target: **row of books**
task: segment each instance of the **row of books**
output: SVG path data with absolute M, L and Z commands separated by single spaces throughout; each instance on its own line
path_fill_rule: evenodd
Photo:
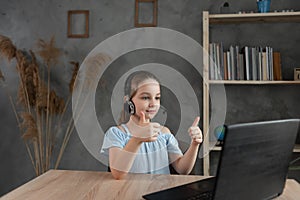
M 282 80 L 281 65 L 281 59 L 280 52 L 274 52 L 272 47 L 264 47 L 254 46 L 256 47 L 245 46 L 241 47 L 237 45 L 231 45 L 228 50 L 224 50 L 222 43 L 210 43 L 209 46 L 210 62 L 209 69 L 210 79 L 213 80 Z

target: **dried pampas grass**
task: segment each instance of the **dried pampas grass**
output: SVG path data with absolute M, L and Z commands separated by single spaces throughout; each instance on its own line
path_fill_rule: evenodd
M 0 35 L 0 50 L 1 54 L 5 56 L 9 61 L 13 58 L 15 57 L 16 53 L 16 48 L 13 44 L 11 40 L 7 37 L 2 35 Z
M 57 48 L 55 46 L 55 38 L 56 37 L 52 36 L 49 42 L 49 43 L 41 39 L 39 39 L 37 45 L 40 50 L 38 52 L 39 56 L 41 56 L 43 60 L 44 60 L 48 67 L 49 67 L 53 64 L 55 65 L 58 61 L 59 57 L 62 55 L 61 51 Z
M 70 93 L 66 102 L 63 98 L 59 97 L 55 91 L 51 86 L 50 75 L 51 66 L 57 63 L 61 54 L 60 50 L 55 47 L 55 41 L 53 36 L 48 43 L 41 39 L 38 42 L 39 51 L 37 51 L 38 55 L 43 59 L 45 68 L 48 74 L 45 79 L 45 70 L 41 69 L 34 52 L 30 50 L 28 52 L 19 50 L 15 47 L 10 39 L 4 36 L 0 35 L 0 53 L 10 61 L 13 57 L 17 60 L 16 67 L 19 79 L 17 102 L 18 107 L 16 107 L 10 94 L 8 94 L 11 103 L 18 123 L 20 128 L 21 135 L 23 139 L 37 176 L 45 172 L 51 168 L 51 163 L 55 163 L 55 168 L 57 168 L 67 143 L 73 130 L 73 121 L 71 115 L 69 125 L 66 130 L 61 131 L 63 118 L 69 104 L 79 68 L 79 62 L 70 62 L 74 67 L 72 78 L 69 83 Z M 59 152 L 59 156 L 55 157 L 52 155 L 53 149 L 60 145 L 56 145 L 56 133 L 63 133 L 63 140 Z M 5 80 L 3 73 L 0 71 L 0 80 Z
M 30 156 L 32 164 L 33 164 L 36 174 L 40 174 L 41 172 L 41 167 L 40 169 L 41 163 L 41 157 L 40 153 L 41 153 L 38 141 L 39 134 L 38 131 L 37 124 L 32 114 L 27 112 L 23 112 L 20 114 L 22 121 L 20 124 L 20 129 L 23 130 L 24 133 L 23 133 L 22 137 L 25 141 L 26 146 Z M 35 157 L 32 156 L 30 148 L 28 145 L 28 142 L 31 142 L 33 150 L 34 156 Z
M 71 80 L 69 84 L 69 89 L 70 93 L 73 93 L 74 88 L 75 84 L 75 80 L 76 80 L 79 68 L 79 62 L 77 62 L 71 61 L 70 64 L 72 64 L 74 66 Z
M 32 60 L 28 61 L 27 59 L 21 51 L 17 50 L 16 57 L 18 61 L 17 65 L 17 69 L 19 73 L 20 85 L 19 84 L 18 95 L 18 102 L 23 104 L 24 105 L 28 104 L 31 106 L 35 106 L 36 102 L 36 95 L 38 88 L 38 80 L 40 79 L 38 66 L 35 55 L 31 50 L 30 52 Z
M 50 93 L 50 102 L 49 107 L 51 115 L 52 114 L 62 114 L 64 111 L 65 104 L 64 99 L 61 98 L 57 96 L 56 92 L 53 89 Z
M 30 140 L 31 139 L 36 140 L 38 136 L 38 131 L 36 122 L 32 114 L 30 113 L 24 112 L 20 114 L 22 120 L 23 120 L 21 124 L 20 123 L 20 127 L 24 132 L 22 136 L 22 138 L 26 140 Z
M 5 78 L 1 70 L 0 71 L 0 80 L 5 81 Z
M 38 90 L 36 96 L 36 106 L 39 110 L 40 111 L 46 111 L 47 109 L 47 95 L 48 97 L 47 92 L 48 94 L 47 89 L 47 87 L 45 83 L 41 81 L 40 81 L 38 85 Z

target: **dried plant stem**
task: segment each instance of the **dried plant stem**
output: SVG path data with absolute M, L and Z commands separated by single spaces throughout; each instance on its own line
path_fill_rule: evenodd
M 20 120 L 18 115 L 14 104 L 12 99 L 11 95 L 10 95 L 7 93 L 9 99 L 12 106 L 13 111 L 15 115 L 18 125 L 20 125 Z
M 59 153 L 59 154 L 56 161 L 54 169 L 57 169 L 63 154 L 68 140 L 69 138 L 69 136 L 67 136 L 71 133 L 69 133 L 71 128 L 70 128 L 72 124 L 73 121 L 72 118 L 70 120 L 65 134 L 64 137 Z
M 48 132 L 48 136 L 47 140 L 48 142 L 48 146 L 45 148 L 49 149 L 47 151 L 48 153 L 46 155 L 46 169 L 49 169 L 50 167 L 50 161 L 52 153 L 51 149 L 53 138 L 52 139 L 51 128 L 52 120 L 52 116 L 49 116 L 49 121 Z
M 61 127 L 61 124 L 65 114 L 68 106 L 70 102 L 71 98 L 71 95 L 69 95 L 64 107 L 63 111 L 60 118 L 58 122 L 58 124 L 57 128 Z M 59 131 L 57 130 L 54 132 L 56 133 Z
M 5 90 L 5 92 L 8 97 L 12 107 L 14 113 L 17 121 L 18 126 L 20 126 L 21 123 L 20 122 L 19 116 L 18 116 L 16 108 L 12 98 L 8 91 Z M 27 142 L 24 143 L 27 145 L 25 145 L 29 156 L 32 164 L 36 173 L 37 173 L 37 170 L 35 166 L 33 157 L 29 147 L 27 143 Z
M 56 138 L 56 134 L 60 131 L 59 130 L 61 127 L 62 122 L 68 106 L 70 102 L 71 98 L 71 95 L 69 95 L 65 105 L 63 111 L 61 115 L 61 117 L 60 117 L 55 130 L 54 132 L 54 136 L 52 137 Z M 72 118 L 71 116 L 71 118 L 70 121 Z M 54 145 L 54 142 L 53 143 Z
M 38 170 L 35 164 L 34 165 L 34 160 L 32 154 L 28 145 L 26 141 L 25 144 L 27 145 L 25 145 L 29 156 L 32 164 L 34 168 L 36 175 L 38 175 Z M 9 99 L 11 104 L 16 118 L 18 125 L 20 125 L 20 120 L 18 115 L 14 104 L 11 96 L 8 93 Z
M 6 90 L 6 94 L 8 95 L 10 102 L 12 106 L 13 111 L 15 115 L 18 125 L 19 127 L 21 123 L 20 124 L 20 120 L 16 110 L 16 108 L 13 102 L 11 95 L 10 96 Z M 37 175 L 38 172 L 36 166 L 35 166 L 33 157 L 29 147 L 27 143 L 27 142 L 24 143 L 27 145 L 25 145 L 29 156 L 32 164 Z
M 21 66 L 22 62 L 19 56 L 16 56 L 17 62 L 17 66 L 19 73 L 18 73 L 21 86 L 21 87 L 24 91 L 24 94 L 25 104 L 27 107 L 29 113 L 31 113 L 29 99 L 28 93 L 25 82 L 23 79 L 21 69 L 22 71 L 20 64 Z M 22 56 L 24 56 L 23 53 Z
M 52 158 L 52 156 L 54 148 L 56 141 L 56 136 L 57 132 L 56 131 L 51 135 L 51 139 L 50 152 L 50 158 Z M 55 124 L 57 124 L 56 120 L 57 122 L 57 118 L 54 119 L 56 119 L 54 123 Z
M 50 125 L 49 123 L 50 107 L 49 108 L 50 102 L 50 67 L 47 62 L 48 79 L 47 88 L 47 101 L 46 118 L 46 137 L 45 135 L 46 139 L 46 150 L 45 154 L 46 153 L 45 157 L 46 161 L 46 169 L 48 169 L 48 157 L 49 153 L 48 149 L 49 151 L 48 145 L 49 147 L 49 133 L 50 135 L 49 130 Z
M 38 172 L 38 170 L 35 165 L 33 157 L 31 151 L 27 142 L 25 142 L 25 144 L 28 154 L 30 158 L 35 172 L 37 176 L 39 175 Z
M 58 156 L 55 164 L 54 169 L 57 169 L 63 154 L 67 143 L 70 136 L 68 136 L 68 135 L 70 131 L 72 122 L 74 122 L 73 119 L 73 117 L 71 117 L 68 124 L 62 144 L 59 151 L 59 155 Z M 80 95 L 83 89 L 83 85 L 80 89 L 79 87 L 79 93 Z M 78 101 L 79 102 L 78 100 L 75 104 L 75 109 L 78 105 Z M 74 84 L 75 85 L 76 85 L 76 81 L 78 81 L 78 79 L 77 79 Z
M 28 93 L 25 85 L 21 77 L 22 76 L 18 76 L 20 77 L 21 88 L 22 87 L 24 91 L 24 93 L 25 99 L 24 97 L 25 101 L 25 105 L 27 106 L 27 110 L 30 114 L 31 112 L 30 106 Z
M 70 137 L 79 118 L 80 114 L 82 111 L 88 99 L 86 95 L 86 98 L 85 98 L 81 108 L 80 109 L 78 114 L 74 116 L 78 116 L 73 120 L 73 118 L 70 119 L 65 135 L 61 146 L 57 160 L 56 159 L 55 169 L 57 169 L 63 154 L 66 147 L 68 143 Z M 75 102 L 77 103 L 79 102 Z M 79 104 L 75 104 L 77 105 Z
M 43 148 L 43 143 L 42 126 L 43 126 L 42 121 L 41 115 L 44 112 L 41 112 L 41 114 L 38 112 L 38 107 L 36 104 L 36 117 L 37 121 L 38 137 L 38 143 L 40 155 L 40 159 L 42 163 L 44 163 L 43 160 L 43 153 L 44 155 Z M 45 168 L 43 164 L 41 164 L 41 171 L 44 172 L 45 170 Z
M 45 128 L 45 113 L 43 112 L 41 112 L 41 139 L 40 139 L 42 143 L 41 144 L 42 151 L 41 155 L 42 154 L 43 165 L 42 169 L 43 167 L 45 171 L 46 170 L 45 161 L 45 144 L 44 139 L 45 141 L 45 134 L 44 136 L 45 130 L 44 132 Z
M 39 148 L 38 143 L 36 139 L 35 139 L 31 142 L 33 142 L 34 154 L 35 155 L 36 167 L 37 175 L 40 175 L 41 173 L 41 165 L 39 152 Z

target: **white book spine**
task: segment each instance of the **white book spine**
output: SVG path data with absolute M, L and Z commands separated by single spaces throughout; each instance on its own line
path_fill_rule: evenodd
M 228 80 L 232 80 L 232 76 L 231 73 L 232 75 L 231 68 L 231 59 L 230 52 L 228 51 L 226 52 L 227 58 L 227 66 L 228 76 Z
M 209 45 L 209 67 L 210 79 L 213 80 L 214 80 L 214 68 L 213 53 L 213 45 L 211 42 Z
M 245 55 L 246 69 L 246 80 L 250 80 L 250 75 L 249 60 L 249 50 L 248 46 L 245 46 Z

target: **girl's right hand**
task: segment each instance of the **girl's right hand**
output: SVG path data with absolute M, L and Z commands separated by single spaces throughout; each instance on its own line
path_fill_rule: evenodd
M 141 111 L 140 119 L 137 125 L 135 122 L 131 123 L 130 131 L 133 137 L 141 142 L 152 142 L 157 140 L 157 137 L 161 130 L 161 126 L 159 123 L 147 122 L 145 118 L 145 113 Z

